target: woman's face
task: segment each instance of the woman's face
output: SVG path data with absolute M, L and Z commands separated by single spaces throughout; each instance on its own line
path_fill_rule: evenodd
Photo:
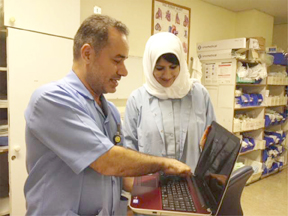
M 169 62 L 162 57 L 157 61 L 157 62 L 153 71 L 153 75 L 158 82 L 159 83 L 164 87 L 169 87 L 173 84 L 175 80 L 178 76 L 180 72 L 180 66 Z

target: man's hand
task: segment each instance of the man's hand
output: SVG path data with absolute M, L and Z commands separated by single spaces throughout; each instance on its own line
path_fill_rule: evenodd
M 211 126 L 208 126 L 204 132 L 200 141 L 200 145 L 201 151 L 203 150 L 207 137 L 211 129 Z
M 192 175 L 191 170 L 191 168 L 187 165 L 175 159 L 164 158 L 164 165 L 163 170 L 165 174 L 175 175 L 179 175 L 185 177 L 183 176 L 188 176 Z
M 176 160 L 163 157 L 153 156 L 142 153 L 119 146 L 114 146 L 108 151 L 102 155 L 96 160 L 90 164 L 90 167 L 99 173 L 103 175 L 113 176 L 132 177 L 142 176 L 160 171 L 173 175 L 179 175 L 184 176 L 191 175 L 191 171 L 190 167 Z
M 220 185 L 224 185 L 226 183 L 227 177 L 227 176 L 219 174 L 210 174 L 211 178 L 216 179 Z

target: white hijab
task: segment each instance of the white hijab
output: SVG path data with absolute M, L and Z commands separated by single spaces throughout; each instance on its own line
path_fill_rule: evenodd
M 165 99 L 172 98 L 170 99 L 180 98 L 184 97 L 190 90 L 192 88 L 193 82 L 189 77 L 189 72 L 187 64 L 185 59 L 186 57 L 183 49 L 182 44 L 179 38 L 173 34 L 168 32 L 162 32 L 151 36 L 147 42 L 146 45 L 143 58 L 143 68 L 146 79 L 144 86 L 149 93 L 154 96 L 160 99 Z M 171 53 L 175 54 L 179 61 L 180 65 L 180 72 L 178 76 L 170 87 L 164 87 L 157 81 L 153 75 L 153 71 L 155 67 L 156 62 L 161 55 L 166 53 Z

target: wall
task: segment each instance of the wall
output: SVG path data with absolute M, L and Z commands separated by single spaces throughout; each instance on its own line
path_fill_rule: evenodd
M 191 8 L 191 15 L 190 38 L 190 43 L 189 52 L 190 50 L 189 56 L 196 56 L 196 44 L 200 42 L 207 41 L 226 39 L 235 37 L 235 30 L 236 14 L 230 11 L 207 3 L 197 0 L 170 0 L 170 2 L 181 5 Z
M 129 47 L 130 45 L 129 55 L 142 57 L 143 55 L 145 44 L 151 34 L 151 19 L 152 1 L 148 0 L 91 0 L 81 0 L 80 15 L 80 20 L 81 22 L 87 17 L 93 14 L 93 10 L 94 6 L 101 7 L 102 14 L 108 15 L 113 17 L 121 21 L 126 24 L 130 31 L 129 40 Z M 124 111 L 126 103 L 125 99 L 120 100 L 118 99 L 108 99 L 116 105 L 122 115 Z M 128 73 L 132 73 L 129 70 Z
M 152 1 L 153 0 L 81 0 L 81 9 L 80 13 L 81 17 L 81 22 L 88 16 L 93 14 L 94 5 L 102 8 L 102 13 L 113 17 L 120 20 L 127 25 L 130 30 L 129 42 L 130 48 L 129 55 L 142 57 L 146 42 L 151 35 Z M 169 1 L 186 7 L 191 8 L 190 44 L 189 49 L 189 56 L 196 56 L 196 45 L 198 42 L 231 38 L 235 37 L 235 31 L 236 13 L 227 10 L 198 0 L 171 0 Z M 110 100 L 119 108 L 120 112 L 124 111 L 126 100 Z
M 236 26 L 236 37 L 255 37 L 260 36 L 265 38 L 266 40 L 266 46 L 271 46 L 272 44 L 273 29 L 274 17 L 272 16 L 256 10 L 249 10 L 251 11 L 239 12 L 237 13 Z
M 274 19 L 272 16 L 256 10 L 252 10 L 244 12 L 233 12 L 204 2 L 199 0 L 166 0 L 177 4 L 191 8 L 190 37 L 189 56 L 196 56 L 196 44 L 200 42 L 218 40 L 241 37 L 263 36 L 266 40 L 266 46 L 272 46 L 273 26 Z M 124 22 L 130 30 L 129 42 L 130 46 L 130 50 L 129 55 L 142 57 L 143 55 L 145 44 L 151 34 L 151 20 L 152 0 L 81 0 L 81 21 L 93 13 L 93 6 L 100 6 L 103 14 L 109 15 Z M 126 100 L 111 100 L 120 110 L 120 112 L 123 112 L 125 108 Z
M 130 55 L 135 56 L 143 56 L 145 44 L 151 34 L 151 22 L 152 0 L 81 0 L 81 21 L 93 13 L 93 8 L 95 5 L 102 8 L 102 14 L 109 15 L 124 22 L 130 30 L 129 42 L 130 46 Z M 196 53 L 196 43 L 204 41 L 223 39 L 235 37 L 235 29 L 236 15 L 235 13 L 209 4 L 198 0 L 168 0 L 171 2 L 187 7 L 191 8 L 190 44 L 189 51 L 190 51 L 189 56 L 194 56 Z
M 108 15 L 113 17 L 121 21 L 127 25 L 130 31 L 129 41 L 130 49 L 129 55 L 136 56 L 142 56 L 144 51 L 144 46 L 146 42 L 150 35 L 151 30 L 151 14 L 152 6 L 151 1 L 143 0 L 89 0 L 81 0 L 81 8 L 80 12 L 81 22 L 88 16 L 93 14 L 93 8 L 95 5 L 102 8 L 102 14 Z
M 288 24 L 280 24 L 278 25 L 274 25 L 273 40 L 273 45 L 277 45 L 278 48 L 282 48 L 285 52 L 288 52 L 288 33 L 287 35 L 288 29 Z

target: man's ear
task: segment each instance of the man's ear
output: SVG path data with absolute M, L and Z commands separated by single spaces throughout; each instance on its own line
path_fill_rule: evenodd
M 93 51 L 93 49 L 90 44 L 85 43 L 81 48 L 81 56 L 83 60 L 87 63 L 90 63 L 91 59 L 91 55 Z

